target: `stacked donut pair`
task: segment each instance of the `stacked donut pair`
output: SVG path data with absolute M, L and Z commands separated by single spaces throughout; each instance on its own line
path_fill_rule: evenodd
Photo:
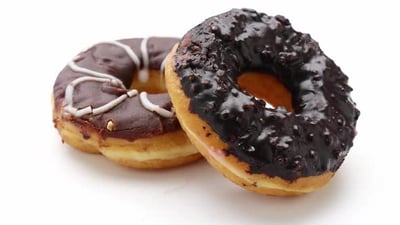
M 63 140 L 72 146 L 83 151 L 102 154 L 123 165 L 138 168 L 160 168 L 173 167 L 195 161 L 203 156 L 214 167 L 235 183 L 255 192 L 273 195 L 297 195 L 311 192 L 327 183 L 341 165 L 351 146 L 356 133 L 355 128 L 359 113 L 350 97 L 351 88 L 348 84 L 348 78 L 330 58 L 325 55 L 310 35 L 295 31 L 288 20 L 282 16 L 271 16 L 248 9 L 234 9 L 225 13 L 211 17 L 186 33 L 182 39 L 164 38 L 127 39 L 100 43 L 77 55 L 62 71 L 55 82 L 53 96 L 54 101 L 53 121 Z

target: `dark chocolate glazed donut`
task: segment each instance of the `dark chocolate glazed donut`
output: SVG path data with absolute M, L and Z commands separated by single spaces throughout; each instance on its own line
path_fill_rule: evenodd
M 316 41 L 307 34 L 295 31 L 288 20 L 282 16 L 271 16 L 248 9 L 234 9 L 225 13 L 209 18 L 188 32 L 181 41 L 177 49 L 174 68 L 180 79 L 184 93 L 190 100 L 190 110 L 211 126 L 224 142 L 228 144 L 227 154 L 235 156 L 239 160 L 248 164 L 251 174 L 265 174 L 271 177 L 277 176 L 289 181 L 293 181 L 301 177 L 319 175 L 329 171 L 334 172 L 339 168 L 353 143 L 356 132 L 355 128 L 359 113 L 350 97 L 351 88 L 348 84 L 348 78 L 333 61 L 323 53 Z M 281 107 L 267 109 L 264 100 L 256 98 L 240 88 L 238 84 L 238 76 L 249 71 L 265 72 L 278 78 L 291 93 L 294 112 L 290 112 Z
M 55 108 L 63 107 L 64 117 L 70 117 L 72 121 L 81 126 L 87 126 L 96 130 L 102 137 L 115 137 L 130 140 L 147 137 L 173 131 L 180 129 L 179 123 L 171 111 L 172 106 L 168 93 L 152 94 L 140 93 L 136 90 L 129 90 L 135 73 L 139 72 L 141 82 L 147 82 L 149 69 L 160 70 L 164 60 L 171 49 L 179 40 L 175 38 L 159 38 L 153 37 L 145 39 L 137 38 L 99 43 L 79 54 L 62 70 L 57 78 L 53 89 Z

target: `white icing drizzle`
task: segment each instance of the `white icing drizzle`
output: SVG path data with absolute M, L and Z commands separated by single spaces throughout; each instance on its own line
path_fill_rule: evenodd
M 117 78 L 113 76 L 108 74 L 95 71 L 85 68 L 78 66 L 73 60 L 68 63 L 68 64 L 71 69 L 76 72 L 84 73 L 90 75 L 103 78 L 108 78 L 113 85 L 118 84 L 122 87 L 126 89 L 122 81 Z
M 170 111 L 167 110 L 159 106 L 154 104 L 149 100 L 146 92 L 141 92 L 139 95 L 141 103 L 142 103 L 143 107 L 150 111 L 155 112 L 161 116 L 169 118 L 173 117 L 175 115 L 174 112 Z
M 108 111 L 129 97 L 132 97 L 137 95 L 138 93 L 139 92 L 135 89 L 128 91 L 126 94 L 122 95 L 115 99 L 109 102 L 104 105 L 93 109 L 93 115 L 101 114 L 107 111 Z
M 74 88 L 76 85 L 82 82 L 89 81 L 106 82 L 110 81 L 109 79 L 105 78 L 101 78 L 86 76 L 82 77 L 80 77 L 72 81 L 67 87 L 65 93 L 65 98 L 64 102 L 69 105 L 72 104 L 72 100 Z
M 105 112 L 110 110 L 119 104 L 127 98 L 132 97 L 138 94 L 138 90 L 134 89 L 128 91 L 124 94 L 115 99 L 114 99 L 107 103 L 101 106 L 94 108 L 92 106 L 88 106 L 84 108 L 79 109 L 75 107 L 73 107 L 72 100 L 74 89 L 77 84 L 87 81 L 104 82 L 110 82 L 109 79 L 93 77 L 85 76 L 76 79 L 69 84 L 66 89 L 65 96 L 65 104 L 64 111 L 73 115 L 76 117 L 81 117 L 85 115 L 90 114 L 94 115 L 101 114 Z
M 138 90 L 134 89 L 130 90 L 126 88 L 121 80 L 109 74 L 99 72 L 78 66 L 73 59 L 68 63 L 68 65 L 74 72 L 83 73 L 92 76 L 86 76 L 78 77 L 68 84 L 65 91 L 64 108 L 64 112 L 72 115 L 76 117 L 81 117 L 89 114 L 96 115 L 104 113 L 110 110 L 121 103 L 126 99 L 138 95 Z M 107 83 L 108 81 L 112 86 L 121 88 L 127 90 L 126 93 L 101 106 L 94 108 L 90 105 L 79 109 L 73 106 L 73 96 L 75 87 L 79 84 L 87 81 Z M 142 40 L 140 47 L 143 58 L 143 67 L 140 71 L 140 59 L 130 47 L 118 41 L 110 41 L 102 42 L 100 43 L 111 44 L 120 47 L 129 55 L 139 71 L 139 80 L 142 82 L 147 82 L 149 78 L 149 74 L 148 70 L 149 64 L 149 57 L 147 49 L 147 38 Z M 169 118 L 174 116 L 174 112 L 169 111 L 159 106 L 152 103 L 148 98 L 146 92 L 141 92 L 139 96 L 141 103 L 144 108 L 161 116 Z M 161 65 L 160 71 L 164 69 L 165 58 Z M 75 59 L 80 57 L 78 55 Z
M 140 45 L 140 49 L 142 54 L 143 67 L 140 71 L 139 69 L 138 77 L 140 82 L 144 83 L 148 81 L 149 79 L 149 55 L 147 50 L 147 46 L 148 38 L 144 38 L 141 43 Z
M 115 45 L 119 47 L 120 47 L 126 51 L 126 52 L 130 57 L 135 64 L 138 71 L 139 69 L 140 71 L 140 60 L 136 53 L 128 46 L 120 42 L 114 40 L 112 41 L 107 41 L 101 42 L 99 43 L 111 44 Z

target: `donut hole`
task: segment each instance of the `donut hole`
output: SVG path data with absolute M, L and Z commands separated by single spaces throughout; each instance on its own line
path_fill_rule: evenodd
M 131 84 L 130 89 L 136 89 L 140 92 L 144 91 L 150 94 L 158 94 L 167 92 L 167 90 L 165 84 L 164 78 L 161 74 L 159 70 L 155 70 L 151 69 L 149 71 L 149 77 L 148 81 L 144 82 L 140 81 L 139 78 L 138 73 L 133 74 L 133 80 Z
M 252 95 L 267 102 L 275 108 L 280 107 L 285 107 L 289 111 L 294 112 L 291 95 L 290 91 L 275 77 L 269 74 L 264 73 L 252 72 L 247 72 L 242 74 L 238 77 L 238 81 L 239 87 L 246 91 Z

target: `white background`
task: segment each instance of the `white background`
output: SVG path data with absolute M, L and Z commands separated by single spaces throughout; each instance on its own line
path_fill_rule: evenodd
M 394 1 L 349 1 L 345 4 L 338 1 L 292 1 L 196 1 L 118 1 L 87 3 L 72 0 L 62 1 L 1 1 L 0 6 L 0 116 L 0 224 L 230 224 L 399 224 L 398 208 L 400 187 L 398 183 L 400 162 L 399 131 L 398 79 L 399 75 L 399 8 Z M 50 99 L 53 84 L 59 72 L 72 57 L 85 48 L 99 41 L 133 37 L 160 36 L 181 36 L 188 30 L 208 17 L 224 12 L 235 7 L 253 8 L 271 15 L 282 14 L 290 19 L 295 29 L 309 33 L 318 41 L 324 52 L 334 60 L 350 78 L 350 84 L 354 89 L 352 96 L 361 111 L 358 127 L 358 135 L 344 164 L 328 185 L 315 193 L 295 198 L 282 198 L 263 196 L 243 190 L 225 179 L 204 161 L 181 168 L 162 171 L 142 171 L 123 168 L 114 164 L 100 156 L 81 153 L 61 143 L 60 137 L 52 125 Z

